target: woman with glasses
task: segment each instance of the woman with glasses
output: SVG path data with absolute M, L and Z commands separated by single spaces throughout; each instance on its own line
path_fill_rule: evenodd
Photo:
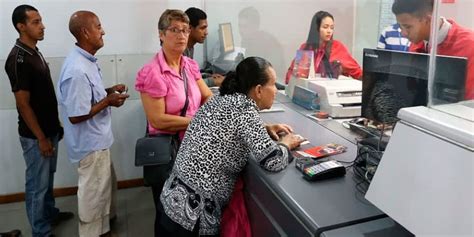
M 163 134 L 178 134 L 179 139 L 174 139 L 174 144 L 178 147 L 191 120 L 198 109 L 212 94 L 202 79 L 197 62 L 182 55 L 187 46 L 188 36 L 190 32 L 188 16 L 182 11 L 169 9 L 164 11 L 159 19 L 158 26 L 159 37 L 162 48 L 153 59 L 140 69 L 136 79 L 135 88 L 140 94 L 147 120 L 147 129 L 150 135 Z M 145 184 L 151 186 L 156 210 L 155 227 L 155 235 L 157 235 L 157 228 L 160 221 L 160 214 L 162 207 L 159 198 L 163 185 L 168 176 L 174 162 L 170 162 L 170 165 L 144 166 L 144 176 Z
M 313 16 L 307 40 L 300 48 L 302 50 L 310 50 L 314 51 L 314 66 L 315 72 L 320 74 L 324 77 L 337 78 L 340 74 L 351 77 L 356 79 L 360 79 L 362 75 L 362 69 L 356 61 L 351 55 L 346 46 L 343 45 L 342 42 L 333 39 L 334 29 L 334 17 L 329 13 L 325 11 L 319 11 Z M 288 83 L 293 73 L 294 65 L 294 60 L 293 60 L 288 70 L 285 82 Z

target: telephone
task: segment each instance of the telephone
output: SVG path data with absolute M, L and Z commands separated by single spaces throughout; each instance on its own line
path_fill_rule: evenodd
M 336 177 L 343 176 L 346 174 L 346 170 L 344 166 L 340 163 L 334 160 L 331 160 L 323 162 L 314 164 L 303 169 L 303 178 L 309 181 L 313 181 L 326 179 Z

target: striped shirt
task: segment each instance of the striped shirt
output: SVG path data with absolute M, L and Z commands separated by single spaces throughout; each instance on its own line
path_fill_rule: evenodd
M 377 48 L 391 50 L 404 51 L 408 51 L 409 49 L 410 43 L 408 39 L 402 36 L 400 27 L 398 23 L 393 25 L 392 25 L 385 28 L 382 32 L 380 36 Z

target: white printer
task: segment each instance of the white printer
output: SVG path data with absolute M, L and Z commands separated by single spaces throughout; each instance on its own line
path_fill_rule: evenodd
M 343 117 L 356 117 L 361 116 L 362 90 L 362 82 L 354 79 L 346 79 L 332 80 L 327 79 L 323 80 L 308 81 L 308 89 L 309 89 L 317 93 L 320 99 L 320 103 L 321 111 L 327 112 L 332 117 L 338 118 Z

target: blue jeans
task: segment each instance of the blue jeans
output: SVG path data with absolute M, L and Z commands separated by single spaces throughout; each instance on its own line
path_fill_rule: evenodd
M 28 219 L 32 228 L 33 237 L 40 236 L 49 236 L 51 233 L 51 226 L 50 222 L 56 217 L 60 210 L 55 207 L 55 200 L 53 195 L 54 175 L 56 170 L 57 162 L 58 136 L 57 135 L 50 139 L 55 149 L 52 157 L 43 157 L 40 152 L 39 145 L 37 140 L 20 136 L 20 140 L 26 165 L 25 180 L 26 180 L 25 189 L 25 202 Z

